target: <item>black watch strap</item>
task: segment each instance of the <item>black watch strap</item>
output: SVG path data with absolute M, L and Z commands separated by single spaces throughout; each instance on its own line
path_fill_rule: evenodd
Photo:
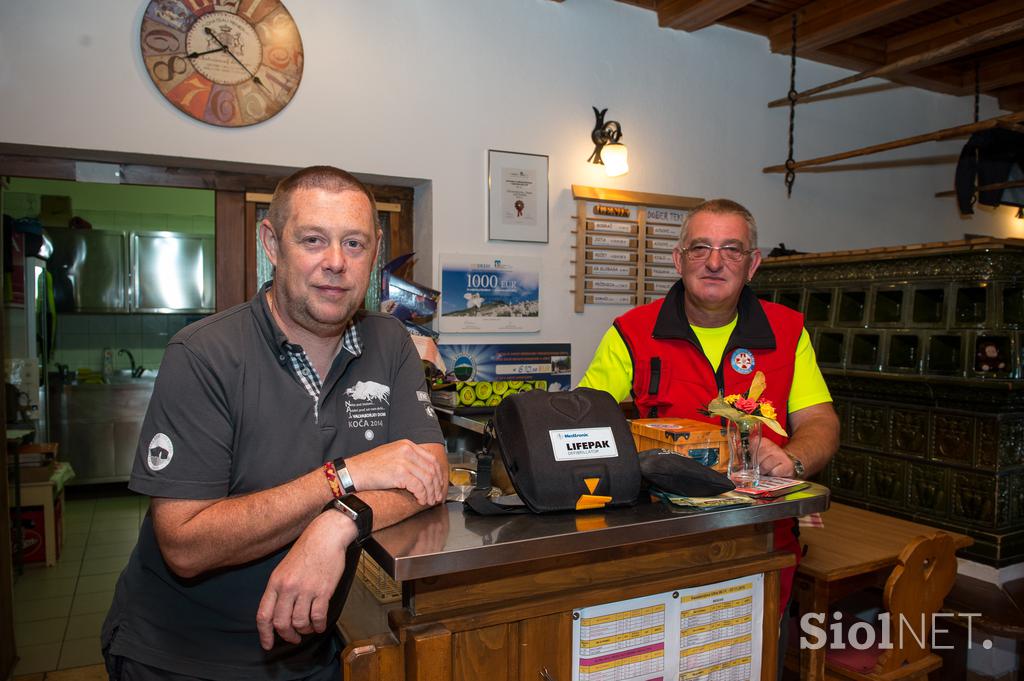
M 355 492 L 356 488 L 348 471 L 344 457 L 339 457 L 333 460 L 333 464 L 338 477 L 338 481 L 341 485 L 344 492 L 348 494 Z
M 357 530 L 356 542 L 361 545 L 371 533 L 373 527 L 372 508 L 357 496 L 353 494 L 347 494 L 330 502 L 326 508 L 337 510 L 352 519 L 356 526 Z

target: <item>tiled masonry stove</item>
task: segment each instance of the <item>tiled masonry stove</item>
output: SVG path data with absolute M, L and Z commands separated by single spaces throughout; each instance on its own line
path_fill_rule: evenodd
M 820 479 L 832 489 L 835 500 L 969 534 L 976 542 L 964 555 L 998 567 L 1024 561 L 1024 397 L 1022 377 L 1022 342 L 1024 338 L 1024 240 L 984 239 L 766 259 L 752 284 L 760 297 L 801 310 L 841 421 L 841 448 Z

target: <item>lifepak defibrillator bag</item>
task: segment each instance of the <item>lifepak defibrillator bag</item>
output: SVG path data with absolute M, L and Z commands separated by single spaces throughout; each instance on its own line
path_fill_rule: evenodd
M 477 489 L 465 503 L 473 509 L 486 514 L 515 512 L 516 500 L 503 497 L 493 502 L 485 496 L 490 487 L 490 475 L 486 468 L 488 455 L 500 457 L 521 502 L 533 513 L 591 509 L 635 504 L 640 491 L 641 475 L 633 437 L 628 424 L 617 403 L 607 392 L 586 388 L 565 392 L 532 391 L 509 396 L 498 405 L 488 427 L 489 439 L 478 465 Z

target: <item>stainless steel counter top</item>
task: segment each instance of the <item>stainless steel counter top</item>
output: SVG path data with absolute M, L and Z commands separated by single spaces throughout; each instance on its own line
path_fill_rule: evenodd
M 452 502 L 433 508 L 396 525 L 374 533 L 366 543 L 365 550 L 394 578 L 401 581 L 658 540 L 710 532 L 732 527 L 772 521 L 827 510 L 829 489 L 812 483 L 810 487 L 779 499 L 759 501 L 751 506 L 694 512 L 674 512 L 664 504 L 645 504 L 602 512 L 565 513 L 542 515 L 481 516 L 464 512 L 462 503 Z

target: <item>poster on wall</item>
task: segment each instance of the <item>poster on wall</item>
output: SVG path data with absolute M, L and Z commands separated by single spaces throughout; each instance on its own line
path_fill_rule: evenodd
M 539 344 L 486 344 L 482 345 L 442 344 L 437 346 L 449 372 L 456 381 L 547 381 L 547 391 L 567 390 L 571 388 L 571 345 L 567 343 L 543 343 Z
M 548 243 L 548 156 L 488 150 L 488 239 L 495 240 L 526 241 Z
M 540 259 L 524 257 L 495 257 L 478 255 L 441 255 L 440 262 L 442 295 L 439 329 L 442 333 L 475 332 L 534 332 L 540 329 L 539 310 L 540 306 L 539 289 Z

